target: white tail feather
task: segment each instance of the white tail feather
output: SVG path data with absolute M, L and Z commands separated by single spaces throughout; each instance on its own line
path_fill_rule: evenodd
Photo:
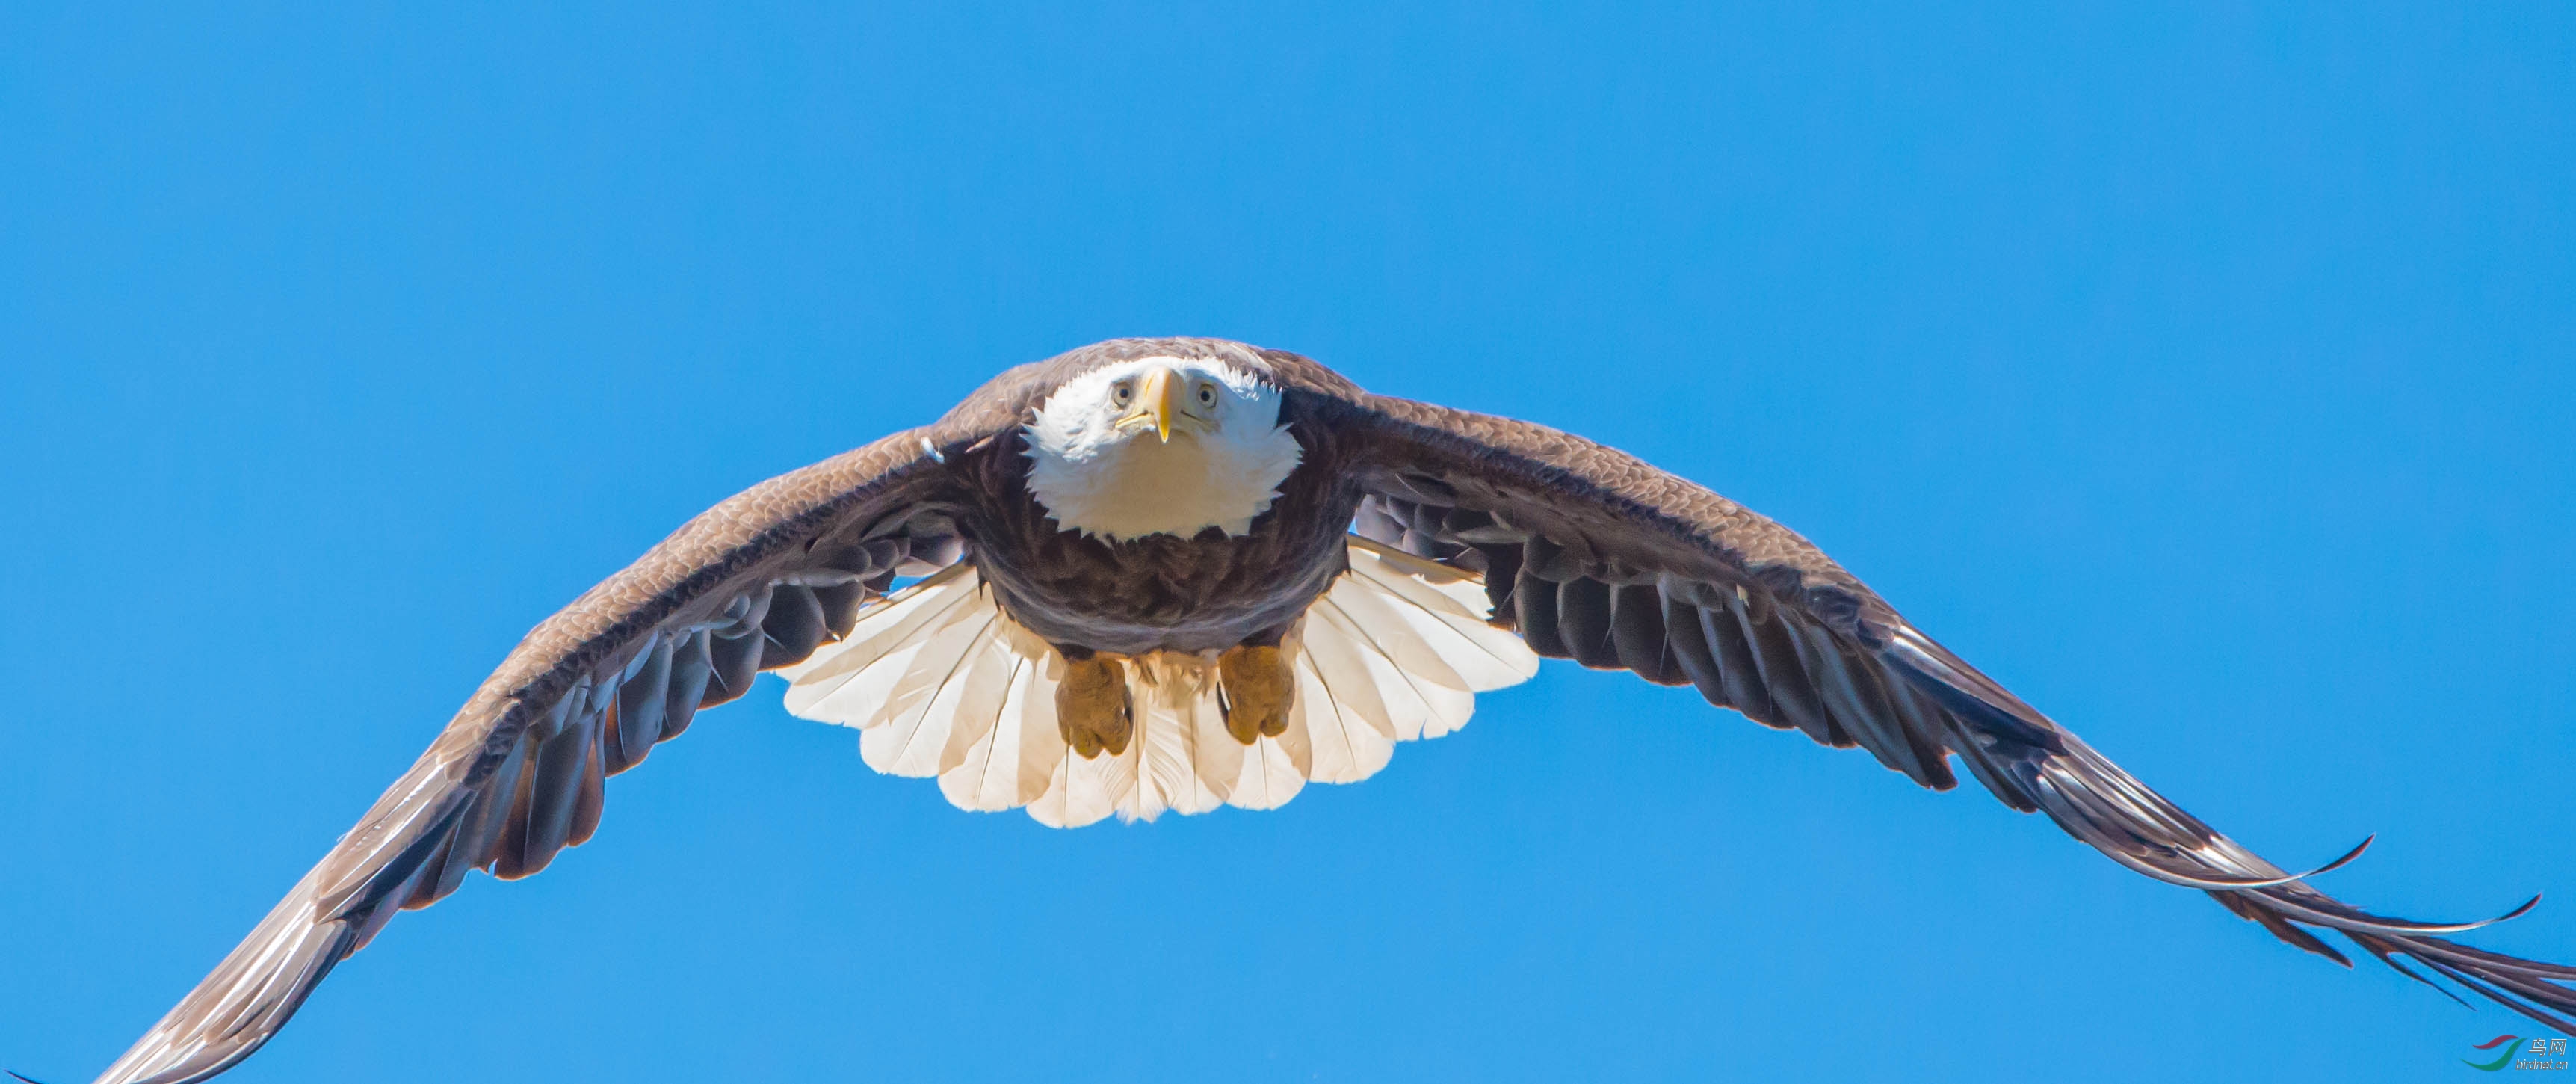
M 1226 805 L 1259 810 L 1284 805 L 1308 782 L 1354 783 L 1385 767 L 1397 742 L 1446 735 L 1468 722 L 1476 693 L 1515 684 L 1536 673 L 1537 659 L 1515 634 L 1488 625 L 1486 594 L 1475 575 L 1352 537 L 1348 546 L 1349 567 L 1281 642 L 1296 683 L 1287 731 L 1243 746 L 1225 731 L 1216 688 L 1216 654 L 1154 653 L 1126 660 L 1135 731 L 1124 753 L 1085 759 L 1066 746 L 1058 727 L 1054 696 L 1067 667 L 1057 651 L 1003 614 L 971 565 L 961 563 L 907 588 L 863 613 L 850 634 L 780 673 L 791 683 L 784 702 L 791 714 L 860 728 L 864 761 L 888 775 L 937 776 L 942 794 L 960 808 L 990 811 L 1022 807 L 1044 824 L 1073 828 L 1109 817 L 1150 820 L 1168 810 L 1192 815 Z

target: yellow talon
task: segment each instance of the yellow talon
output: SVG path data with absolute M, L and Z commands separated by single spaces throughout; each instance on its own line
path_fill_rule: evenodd
M 1275 646 L 1241 645 L 1226 651 L 1218 658 L 1221 701 L 1227 732 L 1247 747 L 1263 736 L 1277 737 L 1285 732 L 1294 692 L 1293 674 L 1281 650 Z
M 1113 756 L 1123 755 L 1133 733 L 1132 713 L 1123 665 L 1113 657 L 1097 655 L 1083 660 L 1068 660 L 1068 672 L 1056 692 L 1059 728 L 1064 740 L 1084 759 L 1094 759 L 1104 751 Z

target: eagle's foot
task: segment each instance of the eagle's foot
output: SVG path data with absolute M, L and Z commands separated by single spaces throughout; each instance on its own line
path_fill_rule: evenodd
M 1063 738 L 1083 759 L 1094 759 L 1104 751 L 1115 757 L 1124 753 L 1133 733 L 1132 711 L 1123 665 L 1114 658 L 1096 655 L 1081 660 L 1068 660 L 1068 672 L 1056 691 L 1059 726 Z
M 1240 645 L 1223 652 L 1218 659 L 1220 703 L 1228 733 L 1247 747 L 1263 736 L 1280 736 L 1286 729 L 1294 691 L 1293 673 L 1282 651 L 1278 646 Z

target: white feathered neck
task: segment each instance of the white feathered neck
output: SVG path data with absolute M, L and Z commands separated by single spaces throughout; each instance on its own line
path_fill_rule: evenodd
M 1028 427 L 1029 491 L 1061 528 L 1121 541 L 1165 532 L 1187 538 L 1213 525 L 1234 536 L 1248 532 L 1251 521 L 1269 508 L 1281 484 L 1302 459 L 1302 449 L 1278 418 L 1281 395 L 1276 388 L 1216 360 L 1154 357 L 1108 365 L 1068 381 L 1045 401 Z M 1113 389 L 1159 365 L 1174 368 L 1190 388 L 1205 380 L 1219 389 L 1215 406 L 1202 409 L 1213 417 L 1213 429 L 1177 428 L 1167 443 L 1147 429 L 1117 429 L 1121 407 L 1113 402 Z

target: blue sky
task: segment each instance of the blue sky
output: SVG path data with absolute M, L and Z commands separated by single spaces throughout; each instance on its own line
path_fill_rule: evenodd
M 1117 334 L 1218 334 L 1309 353 L 1376 390 L 1535 419 L 1614 443 L 1788 521 L 1952 646 L 2200 815 L 2288 865 L 2323 860 L 2377 830 L 2373 854 L 2324 884 L 2358 903 L 2420 917 L 2479 917 L 2543 890 L 2553 899 L 2482 944 L 2576 959 L 2575 669 L 2576 418 L 2576 8 L 2546 3 L 1943 11 L 1844 5 L 1609 12 L 1507 5 L 714 11 L 131 8 L 22 2 L 0 13 L 0 540 L 15 616 L 0 626 L 0 1063 L 56 1084 L 86 1080 L 203 974 L 397 774 L 526 628 L 726 493 L 938 413 L 998 368 Z M 2521 1019 L 2297 954 L 2191 892 L 2151 884 L 1970 788 L 1946 795 L 1664 690 L 1559 664 L 1361 786 L 1313 789 L 1286 809 L 1067 831 L 950 809 L 930 784 L 869 773 L 849 732 L 787 718 L 770 683 L 613 782 L 601 834 L 529 882 L 476 880 L 349 962 L 238 1081 L 882 1080 L 2430 1080 Z

